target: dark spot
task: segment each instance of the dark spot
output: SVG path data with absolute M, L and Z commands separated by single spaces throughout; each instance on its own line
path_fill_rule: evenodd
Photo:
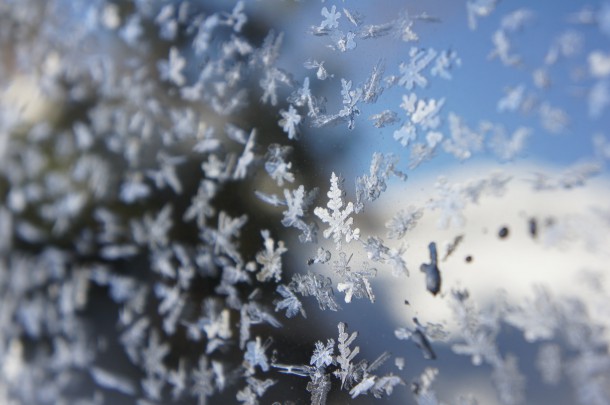
M 453 253 L 464 238 L 464 235 L 457 235 L 452 242 L 447 248 L 446 252 L 443 258 L 443 262 L 444 261 Z
M 509 231 L 508 227 L 505 226 L 499 229 L 498 236 L 503 239 L 507 237 L 509 235 Z
M 412 331 L 411 339 L 422 352 L 425 359 L 432 360 L 436 360 L 436 355 L 431 345 L 429 340 L 425 334 L 425 327 L 422 326 L 416 318 L 412 318 L 416 326 L 415 331 Z
M 474 258 L 470 255 L 469 255 L 465 257 L 465 261 L 468 263 L 471 263 L 473 259 Z
M 314 259 L 312 258 L 311 258 L 307 260 L 307 264 L 310 265 L 312 265 L 314 263 Z
M 420 270 L 426 274 L 426 287 L 433 295 L 437 295 L 440 290 L 441 286 L 441 277 L 440 270 L 437 263 L 437 250 L 435 242 L 431 242 L 428 247 L 430 255 L 430 263 L 425 263 L 420 266 Z
M 405 299 L 404 302 L 405 305 L 410 305 L 409 301 Z
M 537 236 L 538 230 L 537 223 L 536 219 L 532 217 L 533 218 L 530 218 L 528 222 L 528 226 L 529 232 L 532 238 L 536 238 Z

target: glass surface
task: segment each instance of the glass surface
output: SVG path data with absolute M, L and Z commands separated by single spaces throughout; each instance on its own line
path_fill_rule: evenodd
M 608 271 L 610 215 L 609 144 L 610 2 L 462 0 L 395 1 L 335 0 L 182 1 L 0 0 L 0 402 L 32 404 L 285 404 L 610 404 L 610 327 Z

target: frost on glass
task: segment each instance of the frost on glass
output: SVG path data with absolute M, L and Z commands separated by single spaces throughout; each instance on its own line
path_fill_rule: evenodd
M 548 1 L 526 3 L 494 0 L 373 1 L 365 0 L 277 1 L 23 0 L 0 3 L 0 402 L 31 404 L 318 404 L 387 402 L 405 404 L 610 404 L 610 323 L 608 267 L 610 224 L 608 109 L 610 102 L 610 3 L 604 0 L 587 3 Z

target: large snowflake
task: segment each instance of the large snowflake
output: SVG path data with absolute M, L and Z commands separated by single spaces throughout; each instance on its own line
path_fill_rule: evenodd
M 329 201 L 326 206 L 329 208 L 315 207 L 314 214 L 320 218 L 323 222 L 328 223 L 329 227 L 323 231 L 323 236 L 328 239 L 332 235 L 334 241 L 338 250 L 341 246 L 342 236 L 345 236 L 345 241 L 348 242 L 359 239 L 360 230 L 358 228 L 352 229 L 353 220 L 350 216 L 354 211 L 354 206 L 351 201 L 343 208 L 344 204 L 342 198 L 343 192 L 340 186 L 340 181 L 338 176 L 333 172 L 331 176 L 331 186 L 328 193 Z

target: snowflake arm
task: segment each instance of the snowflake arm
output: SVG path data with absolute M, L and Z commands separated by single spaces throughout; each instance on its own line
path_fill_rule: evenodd
M 339 354 L 336 358 L 336 362 L 339 364 L 340 368 L 333 373 L 341 379 L 341 387 L 346 386 L 346 381 L 349 385 L 354 377 L 354 366 L 352 363 L 353 358 L 359 353 L 360 349 L 357 345 L 353 350 L 349 347 L 358 336 L 358 332 L 353 332 L 350 336 L 346 330 L 346 324 L 341 321 L 338 325 L 339 336 L 338 337 L 338 346 Z

